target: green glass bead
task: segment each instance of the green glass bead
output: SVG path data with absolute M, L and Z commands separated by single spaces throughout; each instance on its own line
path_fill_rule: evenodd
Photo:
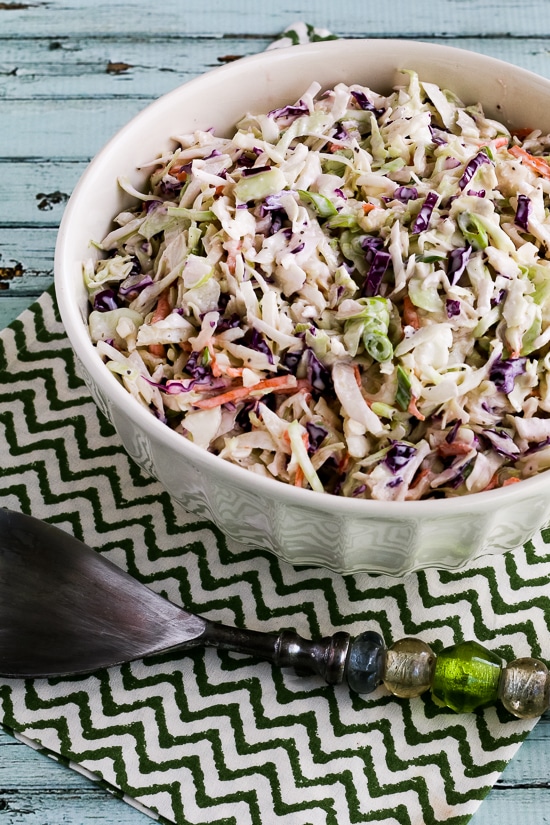
M 550 682 L 549 671 L 545 664 L 537 660 L 529 658 L 521 658 L 511 662 L 503 669 L 499 686 L 499 698 L 506 709 L 514 715 L 520 718 L 531 718 L 541 716 L 548 708 L 550 704 Z
M 402 698 L 412 698 L 420 695 L 431 686 L 436 660 L 435 655 L 429 646 L 420 640 L 413 638 L 404 638 L 393 644 L 386 652 L 386 660 L 384 676 L 384 683 L 387 689 L 395 695 Z
M 502 665 L 502 659 L 473 640 L 449 647 L 438 654 L 433 678 L 432 693 L 435 703 L 448 707 L 458 712 L 470 712 L 479 707 L 492 703 L 498 699 L 498 689 Z

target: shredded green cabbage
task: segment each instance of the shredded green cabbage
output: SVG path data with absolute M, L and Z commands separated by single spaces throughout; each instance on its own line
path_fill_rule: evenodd
M 323 91 L 314 83 L 297 102 L 268 113 L 247 113 L 228 139 L 208 130 L 180 136 L 174 151 L 148 164 L 152 170 L 146 191 L 138 192 L 122 177 L 119 185 L 136 198 L 136 205 L 115 217 L 113 230 L 97 246 L 106 253 L 100 261 L 83 263 L 83 275 L 90 299 L 90 336 L 109 368 L 137 400 L 179 434 L 226 460 L 264 476 L 317 491 L 366 499 L 399 500 L 459 496 L 513 483 L 550 467 L 550 190 L 549 137 L 537 131 L 512 135 L 504 125 L 484 115 L 481 105 L 465 105 L 453 94 L 408 72 L 388 96 L 357 84 Z

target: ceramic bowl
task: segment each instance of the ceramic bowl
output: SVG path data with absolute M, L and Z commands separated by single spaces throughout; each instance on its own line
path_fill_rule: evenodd
M 338 40 L 267 51 L 210 71 L 156 100 L 119 131 L 92 161 L 76 187 L 63 216 L 55 255 L 55 284 L 62 320 L 93 398 L 116 429 L 128 454 L 167 489 L 170 495 L 188 511 L 211 520 L 232 539 L 273 552 L 292 565 L 320 566 L 346 574 L 362 571 L 399 576 L 423 568 L 457 569 L 482 554 L 501 553 L 526 542 L 550 517 L 550 471 L 508 487 L 454 499 L 390 502 L 347 499 L 292 487 L 281 482 L 260 477 L 200 449 L 156 419 L 133 399 L 103 364 L 89 338 L 86 325 L 88 309 L 80 262 L 91 256 L 90 241 L 101 239 L 110 228 L 111 220 L 129 202 L 117 185 L 117 176 L 126 175 L 139 188 L 145 177 L 135 168 L 171 145 L 170 136 L 212 127 L 219 133 L 227 133 L 246 111 L 266 111 L 297 99 L 314 79 L 328 88 L 339 82 L 364 84 L 378 91 L 391 91 L 399 69 L 415 69 L 423 79 L 453 90 L 468 105 L 481 101 L 487 114 L 512 127 L 536 126 L 550 133 L 550 80 L 500 61 L 460 49 L 412 41 L 374 40 Z

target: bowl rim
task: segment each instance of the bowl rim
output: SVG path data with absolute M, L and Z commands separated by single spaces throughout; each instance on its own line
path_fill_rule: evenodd
M 425 517 L 446 518 L 485 509 L 490 506 L 502 507 L 538 492 L 550 478 L 550 469 L 519 482 L 503 488 L 482 491 L 452 498 L 426 499 L 415 501 L 385 501 L 338 496 L 295 487 L 279 480 L 262 476 L 224 460 L 182 437 L 138 403 L 107 369 L 85 330 L 85 326 L 68 281 L 71 226 L 81 193 L 85 191 L 97 168 L 106 162 L 111 152 L 144 120 L 149 120 L 157 110 L 198 87 L 239 74 L 244 67 L 253 70 L 255 65 L 271 64 L 275 67 L 285 61 L 297 62 L 308 54 L 339 52 L 347 48 L 394 49 L 401 54 L 440 57 L 446 56 L 459 62 L 468 57 L 489 70 L 512 72 L 519 78 L 546 86 L 550 99 L 550 80 L 529 70 L 490 56 L 458 47 L 409 39 L 383 38 L 340 38 L 284 48 L 273 48 L 206 71 L 160 96 L 145 106 L 110 137 L 89 163 L 77 183 L 66 205 L 57 234 L 54 259 L 54 286 L 62 323 L 77 357 L 91 377 L 140 429 L 148 431 L 167 448 L 188 451 L 195 464 L 213 471 L 221 480 L 297 507 L 312 511 L 334 509 L 334 515 L 347 515 L 365 519 L 394 517 L 412 520 Z

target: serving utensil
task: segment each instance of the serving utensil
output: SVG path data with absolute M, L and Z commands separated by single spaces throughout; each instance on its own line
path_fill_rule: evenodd
M 291 666 L 318 674 L 331 683 L 342 682 L 350 640 L 349 634 L 341 632 L 316 642 L 305 640 L 292 631 L 268 633 L 222 625 L 187 611 L 154 592 L 94 550 L 59 528 L 21 513 L 0 508 L 0 675 L 8 677 L 49 677 L 87 673 L 175 649 L 188 650 L 202 645 L 247 653 L 268 660 L 281 667 Z
M 0 508 L 0 676 L 11 678 L 52 677 L 87 673 L 169 651 L 206 646 L 254 655 L 281 667 L 294 667 L 298 672 L 319 674 L 329 685 L 345 681 L 358 693 L 370 693 L 383 682 L 394 695 L 410 699 L 430 689 L 435 702 L 458 711 L 469 711 L 499 699 L 510 712 L 520 717 L 539 716 L 550 706 L 550 674 L 545 664 L 532 658 L 518 659 L 504 667 L 500 658 L 475 642 L 464 642 L 441 651 L 437 656 L 428 645 L 418 639 L 405 638 L 386 648 L 380 635 L 368 630 L 353 639 L 343 630 L 318 640 L 306 640 L 292 630 L 262 632 L 223 625 L 187 611 L 159 595 L 76 538 L 54 526 L 24 514 Z

